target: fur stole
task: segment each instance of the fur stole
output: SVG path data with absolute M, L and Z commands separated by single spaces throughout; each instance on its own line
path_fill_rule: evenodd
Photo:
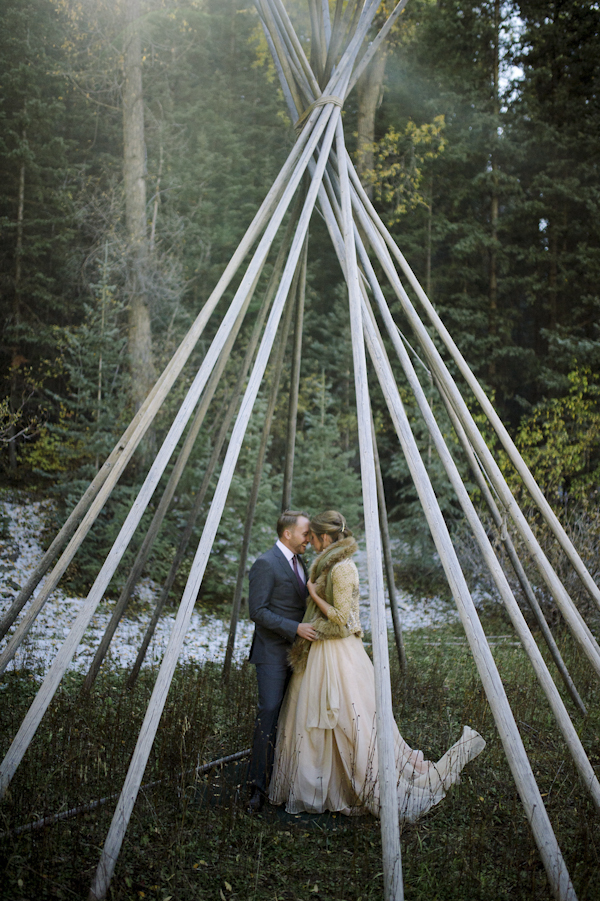
M 359 548 L 356 541 L 352 536 L 338 541 L 328 547 L 318 555 L 311 567 L 310 574 L 310 579 L 315 586 L 316 593 L 333 606 L 333 593 L 331 571 L 336 564 L 351 557 Z M 318 640 L 322 640 L 348 637 L 350 633 L 346 626 L 342 626 L 329 620 L 321 611 L 310 596 L 303 621 L 311 624 L 319 636 Z M 304 672 L 310 648 L 312 642 L 297 636 L 288 655 L 290 663 L 295 672 Z

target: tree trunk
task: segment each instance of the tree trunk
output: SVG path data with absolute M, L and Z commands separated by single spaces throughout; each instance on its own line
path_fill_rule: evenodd
M 18 369 L 22 361 L 17 344 L 19 337 L 18 333 L 20 322 L 20 306 L 22 271 L 23 233 L 25 188 L 25 161 L 23 160 L 20 169 L 19 178 L 17 222 L 17 238 L 15 258 L 15 280 L 13 304 L 13 328 L 15 332 L 15 344 L 12 348 L 11 359 L 9 406 L 9 413 L 10 417 L 8 450 L 9 454 L 9 468 L 14 473 L 17 468 L 16 441 L 16 424 L 15 419 L 18 406 Z M 22 135 L 23 145 L 26 139 L 26 133 L 24 129 Z
M 497 144 L 497 128 L 499 120 L 500 107 L 499 100 L 499 53 L 500 31 L 500 0 L 495 0 L 494 13 L 494 53 L 492 82 L 493 92 L 493 119 L 494 131 L 492 135 L 491 165 L 492 173 L 492 190 L 490 215 L 491 221 L 491 241 L 489 287 L 489 334 L 492 339 L 497 335 L 498 303 L 497 287 L 498 281 L 498 256 L 497 247 L 499 203 L 498 196 L 498 172 L 496 148 Z M 496 371 L 496 364 L 493 358 L 493 348 L 492 346 L 488 367 L 489 378 L 493 381 Z
M 358 134 L 357 171 L 368 195 L 372 200 L 373 187 L 370 175 L 373 171 L 374 165 L 374 157 L 373 146 L 375 138 L 375 121 L 376 113 L 382 99 L 387 50 L 384 42 L 357 83 L 358 101 L 358 119 L 357 126 Z
M 433 195 L 433 176 L 429 184 L 429 202 L 427 206 L 427 235 L 426 258 L 426 277 L 425 279 L 426 293 L 430 300 L 432 300 L 432 280 L 431 276 L 432 256 L 432 227 Z
M 126 42 L 124 51 L 123 124 L 124 146 L 124 181 L 126 224 L 129 241 L 131 265 L 129 291 L 129 350 L 132 387 L 132 398 L 135 410 L 139 409 L 156 378 L 152 355 L 151 323 L 144 283 L 144 270 L 148 255 L 146 233 L 146 203 L 144 117 L 141 63 L 140 10 L 140 0 L 126 0 Z

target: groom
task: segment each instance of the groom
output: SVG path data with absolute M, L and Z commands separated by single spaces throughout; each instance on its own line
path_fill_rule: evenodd
M 249 613 L 256 625 L 249 660 L 256 668 L 258 687 L 258 706 L 248 780 L 251 787 L 249 810 L 255 813 L 262 809 L 272 768 L 278 715 L 291 673 L 287 654 L 297 634 L 311 642 L 317 636 L 312 626 L 301 622 L 305 613 L 307 593 L 306 585 L 307 575 L 301 556 L 305 551 L 309 540 L 310 524 L 306 514 L 298 511 L 284 511 L 277 521 L 278 538 L 274 546 L 255 561 L 249 573 Z

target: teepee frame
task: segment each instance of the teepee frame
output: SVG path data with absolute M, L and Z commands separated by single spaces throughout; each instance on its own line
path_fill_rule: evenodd
M 241 446 L 277 335 L 279 335 L 256 472 L 248 508 L 223 676 L 227 677 L 232 659 L 251 526 L 289 332 L 294 319 L 288 441 L 284 474 L 284 508 L 291 503 L 309 221 L 318 202 L 348 286 L 376 682 L 377 731 L 385 901 L 400 901 L 403 896 L 382 557 L 384 558 L 400 663 L 405 664 L 394 586 L 387 518 L 369 397 L 367 353 L 382 391 L 458 609 L 520 795 L 555 898 L 568 901 L 576 897 L 505 692 L 403 406 L 378 322 L 382 324 L 413 393 L 434 445 L 509 616 L 545 693 L 580 775 L 600 811 L 600 785 L 430 408 L 370 261 L 376 260 L 411 324 L 423 361 L 442 399 L 515 571 L 575 706 L 585 715 L 585 707 L 562 659 L 510 538 L 507 522 L 518 532 L 574 637 L 600 677 L 600 647 L 548 561 L 507 485 L 428 330 L 403 286 L 403 278 L 482 408 L 521 479 L 590 595 L 600 609 L 600 591 L 539 489 L 496 413 L 362 188 L 345 146 L 340 108 L 408 1 L 400 2 L 377 35 L 364 49 L 380 0 L 336 0 L 332 22 L 329 0 L 308 0 L 313 36 L 309 63 L 282 0 L 255 0 L 298 140 L 210 298 L 126 431 L 0 624 L 0 637 L 6 635 L 29 601 L 29 606 L 0 655 L 2 673 L 51 595 L 186 364 L 219 300 L 254 248 L 232 301 L 84 605 L 54 660 L 0 768 L 0 792 L 4 793 L 35 732 L 189 422 L 193 420 L 85 683 L 90 688 L 172 500 L 291 202 L 296 196 L 259 314 L 199 492 L 129 681 L 134 681 L 189 541 L 230 429 L 234 424 L 195 557 L 89 896 L 105 898 L 126 831 L 224 507 Z

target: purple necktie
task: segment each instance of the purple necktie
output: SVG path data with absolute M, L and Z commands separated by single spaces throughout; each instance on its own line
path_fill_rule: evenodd
M 292 565 L 294 572 L 299 584 L 301 591 L 304 592 L 306 587 L 304 581 L 301 576 L 299 571 L 298 560 L 296 554 L 292 558 Z

